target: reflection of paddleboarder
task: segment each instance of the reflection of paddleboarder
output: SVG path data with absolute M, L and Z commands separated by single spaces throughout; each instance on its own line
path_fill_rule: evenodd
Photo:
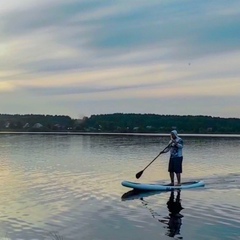
M 182 219 L 183 215 L 179 213 L 183 208 L 181 204 L 180 193 L 180 191 L 177 192 L 177 195 L 175 199 L 174 192 L 175 191 L 172 191 L 168 202 L 167 203 L 169 214 L 168 220 L 158 220 L 163 223 L 168 224 L 168 227 L 169 231 L 165 234 L 168 235 L 170 237 L 176 237 L 176 235 L 180 235 L 180 229 L 182 224 Z M 182 238 L 180 236 L 178 237 Z
M 140 199 L 142 203 L 150 212 L 153 218 L 157 219 L 160 222 L 167 225 L 166 227 L 168 230 L 165 234 L 170 237 L 174 237 L 178 239 L 182 239 L 181 235 L 180 234 L 180 230 L 182 223 L 182 219 L 183 215 L 180 213 L 183 208 L 181 204 L 180 194 L 180 190 L 176 191 L 178 192 L 171 191 L 170 196 L 167 203 L 166 204 L 168 208 L 169 214 L 167 217 L 163 217 L 148 206 L 149 205 L 148 201 L 144 200 L 145 197 L 148 197 L 152 195 L 158 194 L 160 193 L 155 191 L 153 192 L 145 192 L 141 193 L 134 191 L 130 191 L 122 195 L 122 200 L 129 200 Z M 176 197 L 175 198 L 175 193 L 177 193 Z

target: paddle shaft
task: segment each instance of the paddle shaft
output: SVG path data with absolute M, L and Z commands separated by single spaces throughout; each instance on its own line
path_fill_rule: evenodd
M 136 174 L 136 178 L 139 179 L 143 173 L 145 169 L 151 165 L 162 153 L 165 153 L 165 150 L 168 149 L 171 144 L 170 142 L 169 145 L 156 156 L 144 169 Z
M 166 148 L 159 153 L 148 165 L 141 171 L 143 171 L 153 163 L 162 153 L 164 153 L 165 150 L 169 148 L 170 144 L 166 147 Z
M 163 152 L 160 152 L 147 166 L 141 171 L 143 171 L 151 165 L 162 153 Z

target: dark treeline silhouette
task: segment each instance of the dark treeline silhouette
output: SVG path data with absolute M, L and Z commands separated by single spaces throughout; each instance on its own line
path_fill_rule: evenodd
M 7 114 L 0 114 L 0 130 L 11 130 L 20 131 L 18 130 L 25 131 L 47 131 L 56 130 L 69 129 L 73 126 L 74 120 L 69 117 L 70 116 L 52 115 L 28 114 L 24 115 L 14 114 L 15 115 Z
M 140 132 L 167 133 L 173 129 L 177 129 L 179 132 L 186 133 L 240 133 L 240 119 L 234 118 L 225 118 L 206 116 L 194 116 L 188 115 L 184 116 L 172 115 L 142 114 L 128 114 L 116 113 L 114 114 L 109 114 L 93 115 L 85 121 L 85 126 L 87 126 L 100 131 L 119 132 Z
M 12 115 L 8 114 L 0 114 L 0 130 L 4 131 L 8 130 L 21 131 L 72 131 L 95 132 L 102 132 L 135 133 L 133 132 L 142 133 L 167 133 L 173 129 L 177 129 L 181 133 L 211 133 L 234 134 L 240 134 L 240 119 L 236 118 L 225 118 L 206 116 L 195 116 L 187 115 L 183 116 L 175 115 L 140 114 L 133 114 L 115 113 L 113 114 L 107 114 L 93 115 L 89 117 L 85 117 L 82 119 L 73 119 L 68 116 L 54 115 L 38 115 L 34 114 L 22 115 L 16 114 Z

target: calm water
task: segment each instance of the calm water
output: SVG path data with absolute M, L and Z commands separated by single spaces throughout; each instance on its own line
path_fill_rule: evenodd
M 183 137 L 185 143 L 184 156 L 184 171 L 183 180 L 187 181 L 192 180 L 204 179 L 206 184 L 204 188 L 174 192 L 174 197 L 171 192 L 153 193 L 130 196 L 126 193 L 130 190 L 121 186 L 121 181 L 125 180 L 136 181 L 135 174 L 146 166 L 166 145 L 169 137 L 143 136 L 43 135 L 28 135 L 0 134 L 0 239 L 59 239 L 94 240 L 118 240 L 127 239 L 131 240 L 160 239 L 240 239 L 240 138 L 213 138 L 209 137 L 205 138 Z M 168 182 L 167 166 L 168 153 L 159 157 L 144 173 L 138 182 Z M 178 202 L 183 208 L 177 217 L 172 217 L 169 212 L 167 203 L 175 202 L 178 194 Z

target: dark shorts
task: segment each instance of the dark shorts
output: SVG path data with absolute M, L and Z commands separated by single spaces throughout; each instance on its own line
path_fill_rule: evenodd
M 174 158 L 170 158 L 169 161 L 168 172 L 182 173 L 182 165 L 183 157 L 176 157 Z

